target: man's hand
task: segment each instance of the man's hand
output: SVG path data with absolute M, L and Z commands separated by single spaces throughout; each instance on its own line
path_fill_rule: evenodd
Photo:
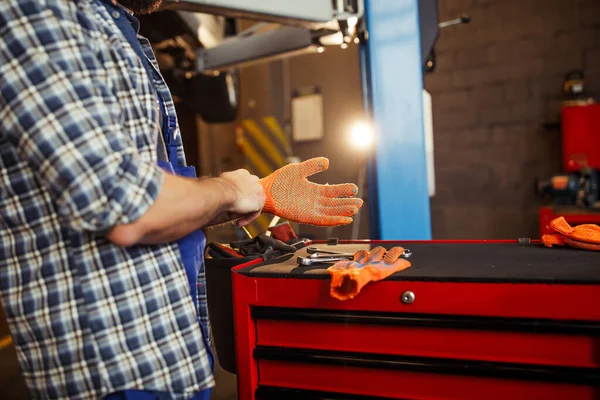
M 226 211 L 220 214 L 207 224 L 208 227 L 225 223 L 236 219 L 236 224 L 240 227 L 248 225 L 260 215 L 265 201 L 265 194 L 257 176 L 252 175 L 244 169 L 240 169 L 235 171 L 223 173 L 218 179 L 223 180 L 231 190 L 232 196 L 230 201 L 231 205 Z
M 223 173 L 219 178 L 225 181 L 232 189 L 236 196 L 232 199 L 231 206 L 227 211 L 232 214 L 238 215 L 251 215 L 255 214 L 259 215 L 264 205 L 266 197 L 262 186 L 260 185 L 258 177 L 250 174 L 247 170 L 240 169 L 235 171 Z

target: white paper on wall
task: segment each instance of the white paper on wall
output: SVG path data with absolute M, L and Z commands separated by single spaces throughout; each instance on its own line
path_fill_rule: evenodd
M 318 93 L 297 96 L 292 99 L 292 119 L 293 139 L 298 142 L 316 140 L 322 139 L 324 134 L 323 105 L 322 95 Z

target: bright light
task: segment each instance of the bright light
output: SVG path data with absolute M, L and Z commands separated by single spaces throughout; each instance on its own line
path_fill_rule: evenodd
M 366 123 L 362 122 L 361 123 L 357 123 L 351 128 L 350 135 L 351 141 L 354 146 L 360 148 L 366 148 L 370 147 L 374 139 L 374 134 L 372 126 Z

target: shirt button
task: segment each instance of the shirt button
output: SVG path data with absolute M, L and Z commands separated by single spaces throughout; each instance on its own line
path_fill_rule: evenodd
M 119 12 L 115 10 L 112 14 L 113 18 L 118 19 L 120 17 L 120 13 Z

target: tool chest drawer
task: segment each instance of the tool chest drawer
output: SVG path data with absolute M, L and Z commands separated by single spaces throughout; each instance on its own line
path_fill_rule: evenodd
M 257 345 L 284 348 L 312 349 L 406 356 L 414 356 L 558 366 L 600 368 L 600 324 L 520 319 L 404 314 L 342 311 L 336 310 L 312 310 L 277 308 L 254 308 L 251 315 L 256 319 L 257 335 Z
M 580 400 L 597 399 L 600 392 L 599 388 L 593 386 L 597 376 L 587 375 L 576 370 L 525 368 L 488 364 L 467 364 L 428 359 L 396 359 L 377 358 L 366 355 L 344 355 L 318 351 L 298 352 L 283 352 L 279 349 L 257 347 L 254 354 L 258 360 L 260 373 L 256 398 L 261 399 L 261 388 L 269 388 L 272 394 L 274 388 L 279 388 L 282 394 L 291 389 L 325 393 L 339 393 L 339 397 L 332 396 L 306 395 L 303 399 L 318 398 L 328 398 L 351 399 L 355 396 L 366 396 L 366 398 L 401 399 L 453 399 L 459 400 L 503 399 L 522 400 L 541 399 L 575 399 Z

